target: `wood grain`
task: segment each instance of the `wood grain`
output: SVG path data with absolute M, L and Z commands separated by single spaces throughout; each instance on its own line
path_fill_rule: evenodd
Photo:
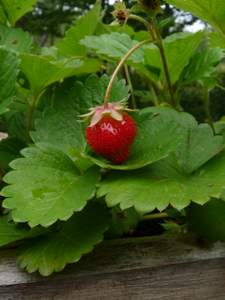
M 201 248 L 190 241 L 189 236 L 186 240 L 167 236 L 131 239 L 106 242 L 95 249 L 94 253 L 84 257 L 78 264 L 67 267 L 65 271 L 54 275 L 49 278 L 43 278 L 36 274 L 29 275 L 17 268 L 15 261 L 15 251 L 2 251 L 0 257 L 0 300 L 48 300 L 52 299 L 57 300 L 98 300 L 105 299 L 126 300 L 131 299 L 146 300 L 225 300 L 225 245 L 219 243 L 211 247 Z

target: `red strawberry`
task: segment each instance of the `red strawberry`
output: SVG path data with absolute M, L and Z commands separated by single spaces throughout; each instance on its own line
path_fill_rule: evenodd
M 111 161 L 115 164 L 121 164 L 127 160 L 129 155 L 130 148 L 133 143 L 136 136 L 137 129 L 135 122 L 132 117 L 125 112 L 126 108 L 122 104 L 118 103 L 110 103 L 105 106 L 101 106 L 91 109 L 91 113 L 90 113 L 85 116 L 92 116 L 91 123 L 86 129 L 86 138 L 87 142 L 93 151 Z

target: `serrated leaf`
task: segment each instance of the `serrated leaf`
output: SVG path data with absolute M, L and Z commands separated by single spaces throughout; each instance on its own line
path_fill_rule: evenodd
M 17 56 L 14 54 L 10 52 L 5 49 L 0 49 L 0 114 L 1 114 L 5 113 L 8 109 L 8 107 L 12 101 L 15 94 L 15 91 L 17 76 L 19 72 L 18 68 L 20 62 Z
M 38 95 L 42 91 L 48 86 L 57 81 L 61 81 L 65 78 L 77 75 L 95 72 L 99 70 L 100 66 L 99 62 L 95 60 L 91 60 L 71 59 L 54 60 L 53 58 L 35 55 L 33 54 L 21 54 L 21 70 L 26 76 L 29 82 L 34 95 Z
M 94 33 L 98 23 L 100 19 L 101 5 L 99 1 L 98 1 L 92 9 L 78 20 L 76 24 L 68 30 L 64 39 L 60 40 L 57 46 L 60 55 L 67 56 L 83 56 L 87 53 L 85 47 L 80 44 L 80 40 L 84 38 L 84 37 L 88 35 L 92 35 Z
M 8 50 L 21 53 L 24 52 L 29 52 L 31 48 L 32 42 L 32 37 L 26 32 L 19 28 L 11 28 L 4 26 L 0 26 L 0 46 Z
M 200 204 L 204 204 L 212 197 L 220 197 L 222 191 L 225 186 L 225 156 L 224 153 L 210 161 L 193 174 L 189 176 L 181 175 L 176 169 L 176 165 L 161 162 L 138 171 L 126 173 L 124 172 L 116 172 L 101 183 L 98 193 L 98 197 L 106 196 L 107 204 L 111 207 L 119 204 L 123 210 L 133 206 L 139 211 L 143 213 L 151 212 L 155 209 L 162 211 L 170 204 L 175 208 L 180 210 L 186 207 L 193 201 Z
M 224 200 L 216 199 L 211 199 L 210 201 L 202 206 L 197 204 L 191 204 L 187 209 L 187 220 L 189 227 L 190 231 L 194 232 L 200 237 L 212 242 L 219 241 L 225 241 L 225 204 Z
M 47 232 L 47 230 L 39 227 L 34 227 L 36 228 L 31 229 L 27 226 L 20 225 L 16 224 L 11 221 L 9 221 L 9 216 L 7 215 L 5 216 L 1 216 L 0 219 L 0 247 L 5 246 L 11 243 L 21 240 L 32 238 L 40 235 L 46 232 Z
M 28 12 L 32 10 L 33 7 L 36 2 L 36 0 L 25 0 L 27 1 L 21 0 L 1 0 L 1 6 L 2 6 L 4 11 L 7 13 L 7 17 L 12 26 L 14 26 L 17 20 L 18 20 L 24 15 Z
M 182 80 L 184 84 L 190 84 L 194 82 L 195 81 L 203 82 L 212 76 L 215 71 L 216 71 L 216 67 L 221 61 L 224 57 L 225 55 L 224 50 L 223 50 L 219 48 L 207 48 L 202 51 L 194 55 L 190 63 L 184 71 Z
M 225 17 L 225 10 L 224 1 L 222 0 L 186 0 L 187 1 L 181 0 L 167 0 L 168 3 L 173 5 L 185 11 L 187 11 L 198 17 L 203 20 L 208 22 L 216 29 L 225 37 L 225 25 L 224 21 Z
M 87 113 L 90 107 L 101 105 L 103 102 L 104 96 L 109 80 L 109 76 L 103 76 L 100 78 L 95 75 L 90 75 L 84 83 L 77 81 L 72 88 L 68 91 L 67 88 L 58 89 L 55 94 L 56 95 L 53 107 L 47 108 L 41 119 L 38 119 L 36 123 L 36 131 L 32 133 L 33 140 L 36 142 L 46 143 L 55 147 L 63 151 L 68 154 L 70 154 L 72 149 L 76 149 L 82 152 L 85 150 L 86 144 L 84 134 L 84 128 L 85 124 L 81 121 L 80 115 Z M 120 101 L 128 96 L 128 90 L 124 80 L 115 81 L 112 91 L 110 99 L 111 102 Z
M 137 169 L 153 163 L 168 156 L 170 152 L 174 151 L 182 141 L 183 136 L 182 117 L 185 121 L 183 123 L 187 122 L 188 124 L 193 122 L 195 123 L 194 119 L 185 113 L 179 113 L 169 108 L 149 108 L 141 110 L 139 114 L 133 115 L 135 116 L 138 129 L 138 133 L 134 143 L 132 146 L 129 159 L 123 165 L 113 165 L 105 160 L 93 155 L 87 155 L 93 162 L 103 168 L 122 170 L 128 170 Z
M 18 259 L 20 266 L 27 269 L 26 270 L 30 273 L 37 271 L 43 276 L 47 276 L 54 272 L 60 272 L 67 264 L 74 263 L 80 260 L 81 256 L 93 250 L 94 246 L 102 241 L 104 236 L 104 233 L 107 229 L 110 219 L 109 211 L 103 206 L 97 203 L 91 203 L 82 212 L 74 214 L 70 220 L 65 223 L 63 223 L 59 231 L 33 240 L 24 246 Z
M 133 206 L 139 211 L 144 212 L 149 212 L 155 209 L 164 210 L 170 204 L 175 208 L 180 210 L 189 205 L 191 201 L 201 204 L 205 203 L 212 197 L 219 197 L 225 185 L 225 153 L 220 154 L 219 156 L 215 157 L 224 147 L 223 137 L 219 136 L 213 136 L 211 128 L 205 124 L 199 126 L 189 123 L 184 132 L 184 142 L 169 157 L 143 169 L 133 172 L 126 173 L 122 172 L 115 172 L 107 177 L 100 185 L 98 193 L 99 197 L 106 196 L 106 200 L 109 206 L 120 205 L 121 209 L 126 209 Z
M 88 200 L 92 198 L 95 192 L 95 186 L 98 181 L 100 176 L 98 167 L 89 169 L 82 175 L 72 161 L 63 153 L 54 149 L 46 149 L 42 147 L 33 146 L 22 151 L 23 158 L 19 158 L 11 163 L 12 171 L 7 174 L 3 179 L 9 185 L 4 187 L 1 193 L 6 198 L 3 203 L 4 207 L 12 210 L 12 217 L 15 222 L 28 222 L 31 228 L 39 224 L 46 227 L 51 225 L 58 220 L 66 220 L 70 218 L 74 212 L 82 210 L 86 204 Z
M 98 36 L 89 36 L 82 40 L 81 44 L 86 46 L 88 48 L 96 51 L 97 54 L 108 57 L 114 59 L 118 59 L 123 57 L 129 50 L 131 48 L 139 42 L 136 41 L 131 39 L 127 34 L 115 32 L 110 33 L 112 34 L 105 34 Z M 144 54 L 142 49 L 139 49 L 133 53 L 129 59 L 131 61 L 134 63 L 143 63 L 144 61 Z
M 163 41 L 165 50 L 166 60 L 167 58 L 168 67 L 172 83 L 175 83 L 179 78 L 183 70 L 188 64 L 191 58 L 195 53 L 198 47 L 203 36 L 203 32 L 199 32 L 194 34 L 188 33 L 177 33 L 169 36 Z M 158 48 L 154 45 L 150 45 L 145 47 L 144 51 L 146 64 L 159 70 L 160 71 L 159 75 L 159 79 L 164 79 L 164 73 L 162 65 L 161 57 Z

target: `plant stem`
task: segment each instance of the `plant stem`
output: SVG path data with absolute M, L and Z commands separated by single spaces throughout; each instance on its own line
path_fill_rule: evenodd
M 168 218 L 168 214 L 166 213 L 154 213 L 156 214 L 152 214 L 144 215 L 142 219 L 143 220 L 154 220 Z
M 224 91 L 225 91 L 225 87 L 224 87 L 219 84 L 217 84 L 216 87 Z
M 29 101 L 29 104 L 27 114 L 27 138 L 29 142 L 30 140 L 30 136 L 29 134 L 30 132 L 33 128 L 34 124 L 33 120 L 34 114 L 36 107 L 37 104 L 39 100 L 45 91 L 46 90 L 42 90 L 38 95 L 34 96 L 33 95 L 30 103 Z
M 211 115 L 210 108 L 210 103 L 209 90 L 206 88 L 204 88 L 204 107 L 207 119 L 208 124 L 210 125 L 213 131 L 214 135 L 216 135 L 215 129 L 214 126 L 213 119 Z
M 147 21 L 143 18 L 137 15 L 131 14 L 130 14 L 128 18 L 128 20 L 135 20 L 143 24 L 147 29 L 148 30 L 149 30 L 149 26 L 150 26 L 149 22 Z
M 176 107 L 176 103 L 173 92 L 172 84 L 169 71 L 168 65 L 167 61 L 164 47 L 162 38 L 159 30 L 157 26 L 155 21 L 153 19 L 152 26 L 151 28 L 150 26 L 150 33 L 152 37 L 153 38 L 155 39 L 155 43 L 159 50 L 163 66 L 165 76 L 167 83 L 168 88 L 170 95 L 171 100 L 169 101 L 171 102 L 170 104 L 174 107 Z
M 121 68 L 128 59 L 134 52 L 145 44 L 151 41 L 150 39 L 146 40 L 145 40 L 137 44 L 130 49 L 120 61 L 115 70 L 112 76 L 108 85 L 104 99 L 104 104 L 106 107 L 109 100 L 111 92 L 113 85 L 114 82 Z
M 157 96 L 155 91 L 154 86 L 151 85 L 149 86 L 150 90 L 151 94 L 152 92 L 153 99 L 152 99 L 155 106 L 159 106 L 160 104 Z
M 138 106 L 136 104 L 136 100 L 135 98 L 133 86 L 130 75 L 129 69 L 127 65 L 125 63 L 124 66 L 124 70 L 127 82 L 129 86 L 129 87 L 131 93 L 132 105 L 134 109 Z

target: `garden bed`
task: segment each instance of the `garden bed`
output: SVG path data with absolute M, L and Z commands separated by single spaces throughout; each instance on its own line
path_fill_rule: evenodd
M 190 236 L 183 238 L 163 235 L 153 237 L 127 239 L 112 241 L 107 241 L 97 247 L 92 254 L 86 256 L 77 264 L 68 266 L 64 272 L 56 274 L 49 278 L 43 278 L 36 274 L 30 275 L 20 270 L 16 265 L 15 250 L 5 250 L 1 252 L 0 265 L 0 299 L 9 300 L 35 299 L 48 300 L 80 299 L 84 300 L 117 299 L 180 300 L 190 299 L 195 300 L 225 300 L 225 246 L 219 242 L 213 246 L 201 247 L 196 245 L 194 241 L 190 244 Z

